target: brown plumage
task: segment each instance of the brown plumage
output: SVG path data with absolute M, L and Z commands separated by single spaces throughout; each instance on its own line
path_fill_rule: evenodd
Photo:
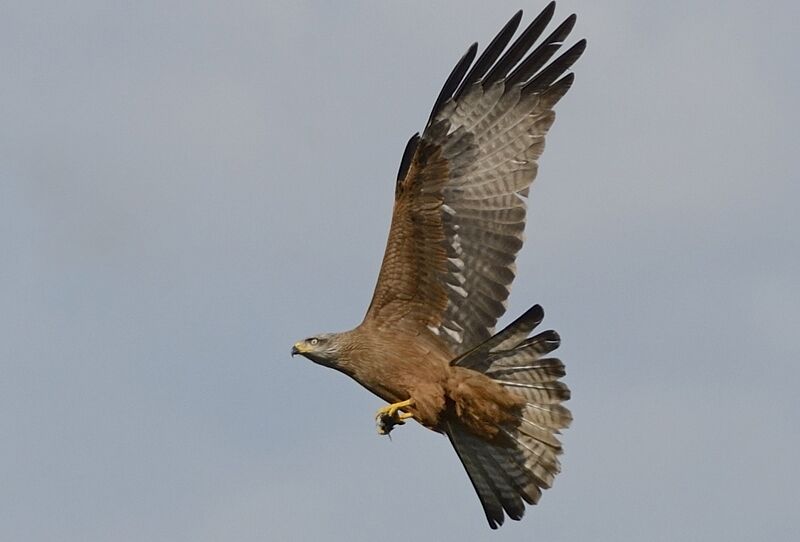
M 398 174 L 391 229 L 374 296 L 362 324 L 348 332 L 315 336 L 295 344 L 292 351 L 350 376 L 391 405 L 378 412 L 379 429 L 384 434 L 411 416 L 424 426 L 448 436 L 471 479 L 492 529 L 504 523 L 504 515 L 520 520 L 527 504 L 535 504 L 559 471 L 560 443 L 556 436 L 571 420 L 570 412 L 560 404 L 569 398 L 569 389 L 558 379 L 565 374 L 560 360 L 546 357 L 561 341 L 555 330 L 528 337 L 544 316 L 538 304 L 496 335 L 492 331 L 504 311 L 515 272 L 515 257 L 522 246 L 528 190 L 535 177 L 546 134 L 554 120 L 553 107 L 573 83 L 573 74 L 563 75 L 586 48 L 583 39 L 548 64 L 576 22 L 573 14 L 533 48 L 554 14 L 554 3 L 550 3 L 509 46 L 520 22 L 521 10 L 509 21 L 473 65 L 478 46 L 474 43 L 454 68 L 435 103 L 425 130 L 409 139 Z

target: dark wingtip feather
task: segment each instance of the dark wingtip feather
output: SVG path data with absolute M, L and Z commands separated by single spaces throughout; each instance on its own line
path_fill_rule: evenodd
M 537 72 L 555 53 L 559 49 L 574 27 L 577 17 L 573 14 L 565 19 L 553 32 L 544 39 L 542 43 L 538 46 L 508 75 L 507 82 L 508 85 L 514 85 L 525 82 Z
M 541 98 L 546 105 L 551 108 L 560 101 L 571 87 L 574 81 L 575 77 L 574 73 L 569 73 L 553 84 L 545 91 L 541 94 Z
M 547 342 L 555 345 L 553 349 L 557 348 L 561 342 L 561 338 L 558 332 L 554 330 L 547 330 L 537 335 L 538 338 Z
M 534 19 L 509 48 L 502 57 L 489 72 L 485 79 L 485 84 L 490 85 L 506 77 L 511 70 L 527 52 L 533 44 L 541 35 L 553 17 L 555 8 L 555 2 L 550 2 Z
M 403 154 L 397 177 L 397 181 L 398 183 L 405 178 L 418 145 L 420 139 L 420 135 L 417 131 L 408 141 Z
M 519 10 L 503 27 L 485 49 L 461 83 L 457 91 L 454 93 L 453 98 L 456 99 L 468 88 L 486 74 L 503 51 L 518 27 L 522 17 L 523 11 Z
M 582 53 L 587 41 L 581 40 L 535 77 L 535 73 L 555 54 L 574 27 L 577 17 L 573 12 L 533 51 L 517 66 L 549 23 L 555 11 L 555 1 L 550 1 L 506 51 L 505 49 L 519 25 L 523 12 L 519 9 L 504 26 L 474 63 L 477 52 L 477 43 L 473 43 L 452 70 L 440 92 L 432 109 L 428 122 L 429 125 L 450 99 L 457 99 L 474 84 L 481 80 L 484 85 L 490 85 L 505 78 L 508 86 L 525 83 L 526 92 L 543 91 L 558 78 Z M 565 79 L 559 96 L 556 90 L 551 95 L 554 104 L 568 89 L 572 81 Z
M 565 19 L 565 21 L 555 30 L 554 34 L 558 33 L 558 39 L 559 45 L 563 43 L 572 31 L 576 23 L 577 19 L 577 15 L 573 13 Z
M 523 92 L 535 92 L 544 90 L 549 86 L 578 60 L 585 50 L 587 41 L 585 39 L 581 39 L 561 55 L 548 66 L 527 83 L 523 88 Z
M 571 32 L 575 25 L 577 20 L 577 14 L 573 13 L 567 17 L 557 30 L 565 37 Z
M 455 66 L 448 77 L 439 94 L 432 109 L 428 124 L 432 121 L 442 106 L 454 93 L 473 61 L 476 55 L 478 45 L 476 41 L 468 49 Z
M 526 311 L 518 320 L 526 319 L 525 320 L 541 321 L 544 317 L 544 311 L 541 305 L 537 304 Z

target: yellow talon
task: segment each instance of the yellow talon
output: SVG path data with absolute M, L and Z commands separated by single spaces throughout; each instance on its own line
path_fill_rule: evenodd
M 413 402 L 412 398 L 407 400 L 387 405 L 379 409 L 376 414 L 376 418 L 380 418 L 386 416 L 393 418 L 397 416 L 397 412 L 402 409 L 409 406 L 413 406 Z
M 388 435 L 392 430 L 395 425 L 401 425 L 405 423 L 403 420 L 413 418 L 413 414 L 409 412 L 400 412 L 401 409 L 414 405 L 412 398 L 404 401 L 399 402 L 384 406 L 378 410 L 375 417 L 378 423 L 378 433 L 384 435 Z

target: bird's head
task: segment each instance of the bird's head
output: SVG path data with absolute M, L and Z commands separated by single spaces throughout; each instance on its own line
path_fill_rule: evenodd
M 315 335 L 295 343 L 291 350 L 291 356 L 301 355 L 320 365 L 336 368 L 339 360 L 340 348 L 339 334 L 326 333 Z

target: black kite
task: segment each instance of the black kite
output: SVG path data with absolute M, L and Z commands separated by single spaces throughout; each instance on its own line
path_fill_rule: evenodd
M 409 418 L 448 436 L 471 479 L 492 529 L 504 523 L 504 513 L 516 521 L 524 515 L 525 503 L 535 504 L 560 470 L 558 456 L 563 450 L 556 435 L 571 422 L 571 414 L 561 403 L 569 398 L 569 389 L 558 379 L 565 374 L 561 360 L 546 356 L 559 346 L 560 336 L 552 330 L 528 337 L 544 316 L 538 304 L 496 335 L 493 328 L 504 312 L 515 272 L 515 257 L 522 246 L 528 190 L 535 177 L 546 134 L 555 119 L 553 108 L 573 84 L 574 74 L 564 74 L 586 49 L 582 39 L 550 62 L 575 24 L 574 13 L 534 47 L 554 14 L 554 3 L 550 3 L 508 47 L 523 15 L 517 12 L 474 63 L 478 44 L 473 44 L 453 69 L 440 92 L 423 133 L 412 136 L 403 155 L 396 184 L 394 210 L 388 242 L 374 295 L 363 323 L 349 332 L 317 335 L 295 344 L 291 352 L 345 373 L 390 404 L 377 412 L 379 431 L 385 434 Z

